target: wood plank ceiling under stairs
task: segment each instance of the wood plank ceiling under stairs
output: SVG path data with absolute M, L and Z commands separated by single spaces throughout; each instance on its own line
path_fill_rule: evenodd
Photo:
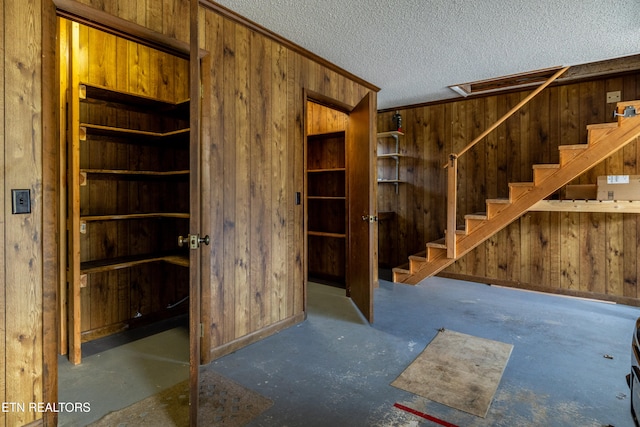
M 559 164 L 547 164 L 533 165 L 533 182 L 509 183 L 509 199 L 487 199 L 486 204 L 486 212 L 465 215 L 465 229 L 456 230 L 455 257 L 448 257 L 445 238 L 426 244 L 426 251 L 409 257 L 409 268 L 393 268 L 393 282 L 415 285 L 442 270 L 527 212 L 531 207 L 640 136 L 640 115 L 624 114 L 632 109 L 640 113 L 640 100 L 617 103 L 618 122 L 588 125 L 588 142 L 583 144 L 559 146 Z

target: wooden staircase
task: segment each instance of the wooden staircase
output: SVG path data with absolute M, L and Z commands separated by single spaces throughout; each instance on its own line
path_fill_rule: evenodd
M 455 229 L 455 206 L 453 222 L 449 217 L 448 224 L 453 225 L 455 236 L 448 245 L 446 237 L 426 244 L 426 251 L 409 257 L 409 268 L 393 268 L 393 281 L 415 285 L 424 279 L 438 273 L 525 213 L 534 205 L 640 136 L 640 100 L 618 103 L 616 110 L 618 121 L 611 123 L 588 125 L 588 140 L 586 144 L 559 146 L 559 164 L 533 165 L 533 182 L 509 183 L 509 197 L 505 199 L 490 199 L 486 201 L 486 212 L 465 215 L 465 229 Z M 634 107 L 638 115 L 628 114 Z M 455 188 L 453 200 L 455 204 Z

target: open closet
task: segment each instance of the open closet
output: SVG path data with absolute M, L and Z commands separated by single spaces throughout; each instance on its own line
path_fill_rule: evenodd
M 83 343 L 172 317 L 185 316 L 189 307 L 189 271 L 188 242 L 177 237 L 188 235 L 190 211 L 189 183 L 190 169 L 189 140 L 189 61 L 185 59 L 61 18 L 60 23 L 60 84 L 61 134 L 61 159 L 63 198 L 60 209 L 67 235 L 60 254 L 67 261 L 66 280 L 61 280 L 59 315 L 59 349 L 74 364 L 81 363 Z
M 348 227 L 347 214 L 348 203 L 347 198 L 346 140 L 347 114 L 310 101 L 307 104 L 307 201 L 308 223 L 307 229 L 308 249 L 308 276 L 309 280 L 346 288 L 346 276 L 347 260 L 346 256 Z
M 372 250 L 376 237 L 375 191 L 372 165 L 376 155 L 370 139 L 375 132 L 372 110 L 373 99 L 366 95 L 355 107 L 335 105 L 329 100 L 319 101 L 307 94 L 306 99 L 305 129 L 306 135 L 305 155 L 306 173 L 305 200 L 306 261 L 307 282 L 312 281 L 345 288 L 345 296 L 350 297 L 369 322 L 373 321 L 373 303 L 372 296 L 373 282 L 378 280 L 373 267 L 377 261 L 377 253 Z

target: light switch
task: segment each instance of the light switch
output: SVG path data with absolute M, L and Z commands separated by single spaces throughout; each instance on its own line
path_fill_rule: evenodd
M 22 214 L 31 212 L 30 191 L 29 189 L 12 189 L 12 214 Z

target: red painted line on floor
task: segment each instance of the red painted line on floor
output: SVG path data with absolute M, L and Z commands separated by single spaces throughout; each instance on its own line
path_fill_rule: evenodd
M 393 407 L 406 411 L 415 415 L 436 423 L 446 427 L 458 427 L 458 426 L 443 420 L 437 418 L 427 414 L 397 403 L 395 403 Z

